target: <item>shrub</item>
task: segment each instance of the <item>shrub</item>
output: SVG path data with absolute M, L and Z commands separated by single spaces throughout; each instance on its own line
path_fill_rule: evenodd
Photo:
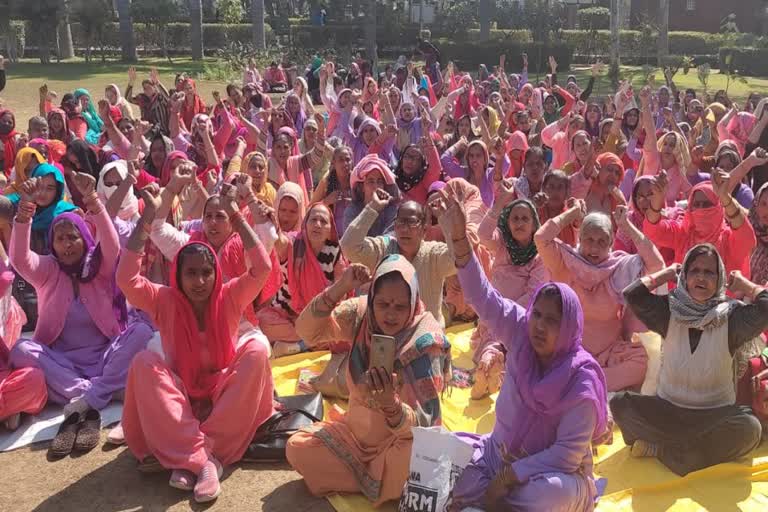
M 523 43 L 532 42 L 532 37 L 530 31 L 526 30 L 509 30 L 491 29 L 489 41 L 503 41 Z M 471 41 L 480 41 L 480 29 L 468 29 L 468 39 Z
M 566 70 L 570 67 L 573 51 L 573 47 L 563 44 L 523 43 L 500 41 L 492 41 L 470 44 L 452 41 L 445 39 L 441 39 L 433 42 L 441 52 L 444 65 L 450 60 L 455 62 L 460 69 L 467 70 L 473 70 L 480 64 L 495 64 L 503 53 L 508 56 L 520 55 L 524 52 L 529 56 L 529 72 L 548 72 L 547 59 L 550 55 L 554 56 L 558 63 L 559 69 Z
M 594 30 L 609 29 L 610 25 L 610 9 L 603 7 L 591 7 L 578 10 L 579 26 L 582 30 Z
M 743 75 L 758 76 L 768 76 L 768 49 L 758 48 L 721 48 L 719 54 L 719 65 L 721 70 L 726 70 Z

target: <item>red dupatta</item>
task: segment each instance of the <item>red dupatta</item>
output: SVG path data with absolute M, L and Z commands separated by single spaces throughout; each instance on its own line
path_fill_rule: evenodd
M 4 172 L 7 177 L 10 177 L 11 170 L 14 165 L 16 153 L 16 137 L 18 133 L 15 129 L 15 116 L 11 110 L 5 109 L 0 111 L 0 118 L 7 114 L 12 117 L 14 126 L 8 134 L 0 134 L 0 143 L 2 141 L 4 157 Z
M 301 232 L 291 244 L 288 256 L 288 281 L 291 297 L 291 307 L 296 313 L 300 313 L 311 300 L 324 291 L 327 286 L 336 280 L 339 271 L 347 266 L 341 250 L 333 214 L 322 202 L 317 202 L 310 205 L 303 222 Z M 334 280 L 329 280 L 322 268 L 320 262 L 310 246 L 307 229 L 307 222 L 314 207 L 325 208 L 328 212 L 331 224 L 329 238 L 324 246 L 335 245 L 339 249 L 333 264 Z
M 194 92 L 191 103 L 188 96 L 182 104 L 181 112 L 181 116 L 186 128 L 190 130 L 194 116 L 198 114 L 206 114 L 207 112 L 206 105 L 197 93 L 196 85 L 193 79 L 187 78 L 182 85 L 182 91 L 186 83 L 190 83 Z
M 174 259 L 171 277 L 171 286 L 175 300 L 169 305 L 167 313 L 173 318 L 173 339 L 167 341 L 172 344 L 172 356 L 178 374 L 181 378 L 190 397 L 194 399 L 202 399 L 209 398 L 222 377 L 221 370 L 229 365 L 235 354 L 235 345 L 234 340 L 237 326 L 230 326 L 224 321 L 223 306 L 223 282 L 221 266 L 215 252 L 208 244 L 197 241 L 186 244 L 179 252 Z M 191 305 L 181 288 L 178 280 L 179 268 L 179 254 L 188 246 L 194 244 L 203 245 L 213 254 L 215 262 L 215 283 L 209 299 L 205 317 L 205 333 L 199 333 L 197 320 Z M 208 371 L 203 365 L 201 343 L 206 348 L 213 371 Z

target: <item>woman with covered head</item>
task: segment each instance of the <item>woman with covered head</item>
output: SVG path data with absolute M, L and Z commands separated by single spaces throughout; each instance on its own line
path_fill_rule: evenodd
M 582 345 L 583 315 L 578 294 L 564 283 L 544 283 L 531 294 L 527 308 L 504 296 L 488 282 L 465 236 L 465 215 L 459 199 L 449 195 L 435 205 L 446 236 L 456 240 L 455 254 L 459 277 L 468 299 L 490 331 L 499 339 L 507 352 L 505 379 L 498 397 L 496 422 L 492 433 L 487 435 L 459 434 L 460 438 L 474 444 L 474 456 L 454 486 L 452 510 L 559 510 L 576 511 L 591 510 L 596 496 L 592 472 L 592 444 L 598 442 L 609 430 L 606 402 L 606 381 L 600 366 Z
M 85 88 L 75 89 L 73 94 L 75 101 L 79 102 L 81 109 L 81 114 L 85 120 L 88 128 L 84 140 L 90 144 L 97 144 L 102 133 L 103 129 L 103 122 L 99 116 L 96 108 L 95 103 L 90 94 Z
M 446 175 L 452 178 L 460 177 L 479 188 L 484 202 L 489 208 L 493 202 L 493 176 L 496 166 L 500 166 L 501 176 L 505 175 L 510 164 L 505 157 L 504 162 L 492 161 L 488 148 L 484 142 L 480 140 L 469 141 L 463 137 L 442 154 L 441 161 Z M 462 165 L 457 158 L 458 154 L 465 154 L 466 166 Z M 504 152 L 503 143 L 499 151 Z
M 577 133 L 584 130 L 585 125 L 583 117 L 572 112 L 570 115 L 561 118 L 558 116 L 557 120 L 546 126 L 541 133 L 543 143 L 552 149 L 552 161 L 551 165 L 553 169 L 562 169 L 568 161 L 572 159 L 572 140 Z
M 643 148 L 643 157 L 639 167 L 638 176 L 650 175 L 655 176 L 664 170 L 668 173 L 669 181 L 666 200 L 668 205 L 672 205 L 687 194 L 691 187 L 686 176 L 691 166 L 691 158 L 685 138 L 677 131 L 668 132 L 658 138 L 652 118 L 650 88 L 644 87 L 640 93 L 642 108 L 642 120 L 645 131 L 645 140 Z
M 761 439 L 761 424 L 749 407 L 736 405 L 736 388 L 734 383 L 742 353 L 768 326 L 768 294 L 763 287 L 750 282 L 738 270 L 728 273 L 715 247 L 709 244 L 700 244 L 690 248 L 681 266 L 676 264 L 637 280 L 624 290 L 625 300 L 640 319 L 653 331 L 662 336 L 662 360 L 656 396 L 643 396 L 630 392 L 614 395 L 610 404 L 613 416 L 633 456 L 657 458 L 672 471 L 681 476 L 709 466 L 738 459 L 758 446 Z M 668 282 L 678 284 L 668 296 L 652 294 L 655 289 Z M 726 291 L 752 303 L 748 304 L 726 297 Z
M 604 153 L 597 155 L 592 150 L 580 172 L 571 176 L 571 193 L 573 197 L 585 200 L 588 212 L 598 211 L 609 214 L 619 206 L 626 206 L 626 200 L 620 188 L 625 172 L 624 165 L 621 159 L 613 153 Z
M 400 154 L 400 158 L 395 169 L 396 182 L 404 200 L 413 200 L 422 204 L 426 203 L 428 190 L 431 184 L 439 180 L 443 169 L 438 151 L 433 140 L 430 136 L 426 135 L 419 140 L 418 144 L 408 144 Z M 426 126 L 431 126 L 428 122 Z
M 694 246 L 701 243 L 709 243 L 715 246 L 724 262 L 727 271 L 739 270 L 746 276 L 750 275 L 749 257 L 756 245 L 755 233 L 744 211 L 734 200 L 729 191 L 727 174 L 717 170 L 713 175 L 713 180 L 700 183 L 690 191 L 684 215 L 673 218 L 662 218 L 661 211 L 664 206 L 668 181 L 664 172 L 654 179 L 650 201 L 643 225 L 643 231 L 653 243 L 660 248 L 670 248 L 674 253 L 674 262 L 681 262 L 688 251 Z
M 240 460 L 259 426 L 273 415 L 273 383 L 268 361 L 268 348 L 253 338 L 237 339 L 238 326 L 244 312 L 260 294 L 271 270 L 268 254 L 239 211 L 234 193 L 225 188 L 222 199 L 224 211 L 237 231 L 252 265 L 247 271 L 225 282 L 222 265 L 213 249 L 203 241 L 191 241 L 179 251 L 173 263 L 171 287 L 156 285 L 140 275 L 141 253 L 147 239 L 149 219 L 143 217 L 122 254 L 117 272 L 117 282 L 130 302 L 147 313 L 159 328 L 163 355 L 147 349 L 136 356 L 129 372 L 122 423 L 128 448 L 143 466 L 160 466 L 172 471 L 169 484 L 177 489 L 194 490 L 195 502 L 212 502 L 221 492 L 220 481 L 223 467 Z
M 749 214 L 749 220 L 754 229 L 756 238 L 756 245 L 750 259 L 751 280 L 756 283 L 768 283 L 768 192 L 768 185 L 763 185 L 758 191 L 755 196 L 754 203 Z
M 402 255 L 389 255 L 377 265 L 372 275 L 364 265 L 351 265 L 339 280 L 313 299 L 297 320 L 297 330 L 304 339 L 313 344 L 325 344 L 342 340 L 352 343 L 347 374 L 350 391 L 348 412 L 338 420 L 318 423 L 297 433 L 289 439 L 286 452 L 288 461 L 303 477 L 312 494 L 320 496 L 336 492 L 361 493 L 376 506 L 399 497 L 408 476 L 410 454 L 413 440 L 411 429 L 416 426 L 428 427 L 442 424 L 440 397 L 450 377 L 450 346 L 443 330 L 421 301 L 415 268 Z M 372 338 L 377 335 L 392 336 L 395 340 L 394 372 L 390 375 L 384 368 L 371 366 Z M 350 292 L 371 281 L 369 295 L 342 301 Z
M 8 109 L 0 109 L 0 142 L 2 146 L 0 153 L 0 170 L 6 177 L 10 176 L 11 170 L 14 164 L 17 150 L 17 144 L 18 140 L 21 135 L 15 130 L 16 122 L 14 113 Z
M 609 392 L 641 385 L 645 377 L 647 356 L 644 346 L 630 342 L 629 318 L 625 318 L 625 306 L 621 293 L 627 285 L 642 275 L 664 268 L 664 261 L 653 243 L 627 219 L 627 207 L 617 207 L 613 219 L 618 228 L 631 238 L 638 250 L 638 254 L 633 255 L 613 250 L 614 234 L 611 218 L 604 213 L 594 212 L 587 215 L 586 204 L 581 200 L 573 200 L 568 211 L 548 221 L 539 229 L 534 238 L 539 254 L 553 279 L 568 283 L 580 297 L 584 309 L 585 347 L 597 360 L 604 370 Z M 581 221 L 578 246 L 574 249 L 557 238 L 563 226 L 571 225 L 575 221 Z
M 389 168 L 387 162 L 374 155 L 368 155 L 355 166 L 350 177 L 350 183 L 352 191 L 352 201 L 345 210 L 340 231 L 344 233 L 348 227 L 372 201 L 374 194 L 378 189 L 382 189 L 393 198 L 380 213 L 367 232 L 367 236 L 380 236 L 391 231 L 401 194 L 396 181 L 396 177 Z
M 24 184 L 11 238 L 10 257 L 13 267 L 37 292 L 40 315 L 32 339 L 22 339 L 12 349 L 10 358 L 14 368 L 33 367 L 40 368 L 46 377 L 50 401 L 64 405 L 65 423 L 75 425 L 85 421 L 76 440 L 65 435 L 56 437 L 51 448 L 53 455 L 67 455 L 74 447 L 79 450 L 91 450 L 99 441 L 99 410 L 107 406 L 114 394 L 124 389 L 129 364 L 134 355 L 145 347 L 152 335 L 151 326 L 139 321 L 128 323 L 125 300 L 113 282 L 120 247 L 117 234 L 95 190 L 96 179 L 84 174 L 78 174 L 73 178 L 83 197 L 95 228 L 95 235 L 79 214 L 63 213 L 52 219 L 49 230 L 49 256 L 39 256 L 30 250 L 31 221 L 36 209 L 35 198 L 45 194 L 45 182 L 35 177 Z
M 199 114 L 207 114 L 208 111 L 204 101 L 197 92 L 196 84 L 194 80 L 190 78 L 185 78 L 181 84 L 181 91 L 185 94 L 180 109 L 181 119 L 186 129 L 191 130 L 193 123 L 194 117 Z
M 17 152 L 15 162 L 13 168 L 13 180 L 5 189 L 3 193 L 7 195 L 20 192 L 22 184 L 31 176 L 38 165 L 47 162 L 45 157 L 38 151 L 31 147 L 24 147 Z
M 272 306 L 259 310 L 258 317 L 265 334 L 273 345 L 276 357 L 302 351 L 309 348 L 324 350 L 327 346 L 314 346 L 297 334 L 294 325 L 297 317 L 312 299 L 330 284 L 337 280 L 347 265 L 347 261 L 342 252 L 333 216 L 329 208 L 324 203 L 314 203 L 309 206 L 301 224 L 301 232 L 280 232 L 275 247 L 281 270 L 282 278 L 280 287 L 273 299 Z
M 352 199 L 352 188 L 350 180 L 353 168 L 353 160 L 352 151 L 349 147 L 341 145 L 334 149 L 331 159 L 330 169 L 319 181 L 317 186 L 312 195 L 312 203 L 322 202 L 332 209 L 339 236 L 343 236 L 343 230 L 347 226 L 343 223 L 346 210 Z
M 479 227 L 478 232 L 482 245 L 493 252 L 493 265 L 489 274 L 491 283 L 502 296 L 519 304 L 528 304 L 531 294 L 543 283 L 549 281 L 549 274 L 537 250 L 533 237 L 541 225 L 535 205 L 527 199 L 516 199 L 516 191 L 507 182 L 498 182 L 493 208 L 489 210 Z M 501 377 L 504 367 L 504 351 L 503 344 L 482 320 L 472 335 L 471 343 L 474 349 L 474 361 L 476 365 L 475 382 L 471 394 L 475 400 L 499 391 L 501 384 Z

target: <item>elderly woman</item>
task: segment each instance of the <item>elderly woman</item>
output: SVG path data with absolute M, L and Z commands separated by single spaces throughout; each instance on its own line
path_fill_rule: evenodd
M 466 223 L 461 194 L 448 196 L 436 202 L 436 209 L 446 237 L 456 241 L 456 264 L 465 293 L 481 319 L 503 344 L 507 352 L 505 379 L 497 403 L 497 417 L 492 433 L 482 436 L 459 434 L 460 438 L 470 440 L 475 448 L 474 455 L 454 487 L 452 510 L 541 510 L 578 511 L 591 510 L 596 496 L 592 472 L 592 444 L 608 431 L 605 378 L 599 364 L 582 346 L 583 318 L 579 295 L 563 283 L 543 284 L 532 294 L 527 310 L 514 301 L 503 297 L 486 279 L 465 234 Z
M 494 258 L 490 276 L 491 283 L 502 296 L 519 304 L 528 304 L 531 294 L 549 279 L 549 274 L 537 250 L 533 238 L 540 225 L 537 211 L 533 203 L 525 199 L 514 199 L 515 191 L 502 182 L 498 188 L 493 207 L 489 210 L 479 227 L 478 234 L 483 245 L 493 251 Z M 474 361 L 476 365 L 475 381 L 471 393 L 472 399 L 480 399 L 499 390 L 501 385 L 501 377 L 504 367 L 504 353 L 503 344 L 491 331 L 485 323 L 481 321 L 472 336 L 472 344 L 474 348 Z
M 372 201 L 375 191 L 381 189 L 394 198 L 380 214 L 373 224 L 369 228 L 367 236 L 379 236 L 391 231 L 400 198 L 400 192 L 397 186 L 396 178 L 385 161 L 375 155 L 366 155 L 354 168 L 350 177 L 350 184 L 352 191 L 352 200 L 345 210 L 340 232 L 344 233 L 348 227 Z
M 638 250 L 638 254 L 634 255 L 612 250 L 614 236 L 611 218 L 597 211 L 587 215 L 584 201 L 576 200 L 571 208 L 557 217 L 546 222 L 539 230 L 534 237 L 538 251 L 553 279 L 567 283 L 578 293 L 584 309 L 585 346 L 604 369 L 609 392 L 641 385 L 645 377 L 648 356 L 642 345 L 623 340 L 629 339 L 624 332 L 624 304 L 621 293 L 628 284 L 642 275 L 659 270 L 664 266 L 664 261 L 655 246 L 628 220 L 626 207 L 619 207 L 614 214 L 614 220 L 619 229 L 632 238 Z M 578 246 L 574 249 L 557 238 L 561 228 L 581 220 Z
M 429 427 L 441 424 L 440 396 L 446 384 L 450 367 L 449 343 L 441 327 L 421 301 L 414 267 L 402 255 L 388 255 L 375 269 L 372 277 L 365 265 L 351 265 L 339 280 L 313 299 L 297 319 L 297 330 L 302 338 L 313 344 L 325 344 L 342 340 L 352 343 L 347 374 L 350 392 L 348 412 L 341 419 L 319 423 L 296 434 L 289 439 L 286 451 L 288 461 L 303 477 L 311 493 L 320 496 L 337 492 L 363 493 L 375 506 L 399 498 L 408 476 L 412 437 L 411 429 L 415 426 Z M 371 339 L 378 334 L 395 338 L 394 373 L 390 375 L 384 368 L 370 366 Z M 351 292 L 372 280 L 369 295 L 340 302 Z
M 275 357 L 302 351 L 308 348 L 294 329 L 295 320 L 311 300 L 330 284 L 336 281 L 348 264 L 342 253 L 333 216 L 329 208 L 324 203 L 314 203 L 309 207 L 301 225 L 301 232 L 280 232 L 275 247 L 279 261 L 283 278 L 270 307 L 259 311 L 258 316 L 264 333 L 273 345 Z M 310 347 L 322 349 L 329 347 Z
M 713 182 L 701 182 L 691 190 L 684 215 L 671 219 L 662 218 L 661 213 L 667 195 L 666 190 L 668 183 L 665 172 L 654 179 L 650 204 L 645 216 L 643 231 L 656 246 L 674 251 L 674 262 L 681 262 L 688 250 L 699 243 L 709 243 L 715 246 L 723 260 L 728 272 L 738 269 L 745 275 L 749 277 L 749 257 L 756 244 L 755 233 L 744 211 L 732 197 L 729 190 L 727 175 L 721 171 L 716 171 L 713 175 Z
M 734 384 L 734 358 L 741 349 L 768 327 L 768 294 L 764 288 L 749 281 L 738 270 L 726 275 L 726 268 L 715 247 L 708 243 L 692 247 L 681 266 L 676 264 L 635 281 L 623 292 L 626 301 L 639 318 L 653 331 L 662 336 L 662 360 L 656 396 L 644 396 L 628 392 L 615 395 L 610 404 L 613 416 L 633 456 L 657 458 L 672 471 L 681 476 L 703 468 L 742 457 L 758 446 L 761 439 L 761 424 L 748 407 L 736 405 L 736 390 Z M 677 282 L 677 287 L 667 296 L 653 294 L 653 290 L 668 282 Z M 751 304 L 727 298 L 726 289 L 734 295 L 749 300 Z
M 610 215 L 617 207 L 626 205 L 626 200 L 620 188 L 625 172 L 623 161 L 613 153 L 604 153 L 596 155 L 590 151 L 590 156 L 580 172 L 571 176 L 571 193 L 574 198 L 584 199 L 588 212 L 598 211 Z

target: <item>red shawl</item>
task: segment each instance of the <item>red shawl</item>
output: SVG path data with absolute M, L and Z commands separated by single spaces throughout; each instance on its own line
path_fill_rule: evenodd
M 310 205 L 303 221 L 301 232 L 291 244 L 288 259 L 288 281 L 291 297 L 291 307 L 296 313 L 300 313 L 308 303 L 334 281 L 328 280 L 317 257 L 312 250 L 308 239 L 307 222 L 314 207 L 324 208 L 328 211 L 331 222 L 329 239 L 326 244 L 334 244 L 340 249 L 333 265 L 334 271 L 334 280 L 348 264 L 342 255 L 333 214 L 321 201 Z
M 235 354 L 235 338 L 238 326 L 230 326 L 224 321 L 223 306 L 223 286 L 222 269 L 215 252 L 210 246 L 202 242 L 191 242 L 187 245 L 197 244 L 204 245 L 214 255 L 216 271 L 214 287 L 209 299 L 205 319 L 206 328 L 204 333 L 199 333 L 197 320 L 192 308 L 177 279 L 179 268 L 178 259 L 183 247 L 174 259 L 171 277 L 171 287 L 174 293 L 174 302 L 170 304 L 167 313 L 174 318 L 173 349 L 173 357 L 179 374 L 190 397 L 194 399 L 202 399 L 209 398 L 222 377 L 221 370 L 229 365 Z M 203 367 L 201 344 L 207 349 L 209 361 L 215 371 L 211 372 Z
M 18 133 L 12 128 L 8 134 L 0 134 L 0 143 L 2 141 L 4 157 L 4 171 L 6 176 L 10 177 L 11 170 L 14 166 L 16 153 L 16 137 Z M 15 117 L 12 111 L 7 109 L 3 110 L 0 110 L 0 118 L 7 114 L 11 116 L 13 120 L 13 125 L 15 128 Z

